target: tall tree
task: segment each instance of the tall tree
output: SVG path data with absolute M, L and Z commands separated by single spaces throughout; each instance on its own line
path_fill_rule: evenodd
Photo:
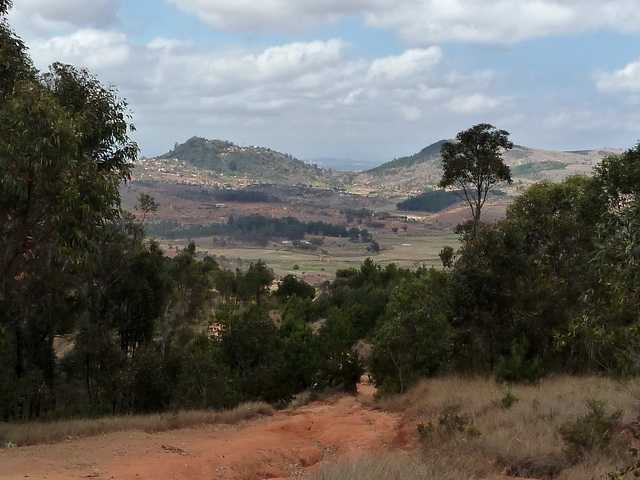
M 53 339 L 64 327 L 67 309 L 78 303 L 78 274 L 86 271 L 87 262 L 94 252 L 92 247 L 108 225 L 120 216 L 119 184 L 127 179 L 138 150 L 130 135 L 132 128 L 127 107 L 114 90 L 102 86 L 89 72 L 55 63 L 47 73 L 41 74 L 34 69 L 23 43 L 11 30 L 5 17 L 11 2 L 0 0 L 0 245 L 0 323 L 10 339 L 16 385 L 33 378 L 30 386 L 26 386 L 14 411 L 16 416 L 37 415 L 41 412 L 42 382 L 36 378 L 41 375 L 48 389 L 53 386 Z
M 502 182 L 512 183 L 510 168 L 505 163 L 502 156 L 504 152 L 513 148 L 513 143 L 509 141 L 509 133 L 503 130 L 499 130 L 489 124 L 479 124 L 469 129 L 458 133 L 456 137 L 456 142 L 446 142 L 441 149 L 443 176 L 439 187 L 446 188 L 456 187 L 462 191 L 465 199 L 471 210 L 473 226 L 473 236 L 476 236 L 482 210 L 486 202 L 489 193 L 494 187 Z

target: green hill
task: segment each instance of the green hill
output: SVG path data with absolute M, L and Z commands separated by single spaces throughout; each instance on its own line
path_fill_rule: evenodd
M 426 147 L 419 152 L 413 155 L 399 158 L 389 162 L 385 163 L 366 172 L 367 173 L 375 175 L 385 174 L 393 170 L 397 170 L 405 168 L 409 168 L 418 164 L 429 162 L 440 159 L 440 153 L 443 144 L 447 143 L 447 140 L 441 140 Z
M 263 182 L 284 183 L 294 183 L 318 185 L 330 184 L 333 180 L 332 172 L 301 161 L 288 154 L 278 152 L 268 148 L 255 146 L 243 147 L 227 141 L 217 140 L 210 140 L 199 137 L 192 137 L 184 143 L 176 145 L 173 150 L 157 158 L 162 159 L 176 159 L 187 163 L 195 167 L 227 176 L 240 177 L 246 177 Z

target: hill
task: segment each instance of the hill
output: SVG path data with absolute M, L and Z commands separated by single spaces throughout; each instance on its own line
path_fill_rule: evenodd
M 355 178 L 352 188 L 360 193 L 373 193 L 388 196 L 397 196 L 418 195 L 424 192 L 425 187 L 438 185 L 441 175 L 441 164 L 440 149 L 447 140 L 441 140 L 426 147 L 416 154 L 396 159 L 359 174 Z M 504 155 L 506 163 L 511 166 L 514 179 L 514 188 L 543 180 L 557 181 L 572 175 L 589 175 L 595 165 L 606 155 L 619 152 L 612 150 L 556 151 L 537 149 L 517 145 Z
M 418 164 L 428 163 L 437 160 L 439 161 L 441 148 L 448 140 L 441 140 L 426 147 L 419 152 L 413 155 L 399 158 L 396 159 L 364 172 L 375 175 L 383 175 L 392 171 L 397 171 L 406 168 L 410 168 Z
M 240 146 L 228 141 L 220 140 L 210 140 L 200 137 L 193 137 L 181 144 L 176 144 L 172 150 L 155 158 L 145 160 L 147 176 L 153 176 L 154 168 L 159 175 L 172 168 L 185 177 L 198 177 L 214 175 L 217 179 L 230 181 L 244 179 L 246 184 L 257 183 L 300 184 L 318 186 L 327 186 L 339 183 L 339 176 L 330 170 L 321 168 L 298 159 L 289 154 L 279 152 L 266 147 L 252 146 Z

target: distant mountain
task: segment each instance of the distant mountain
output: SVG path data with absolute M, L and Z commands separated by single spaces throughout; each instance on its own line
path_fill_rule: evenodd
M 307 184 L 311 185 L 324 186 L 331 184 L 336 181 L 332 172 L 314 165 L 306 163 L 288 154 L 282 153 L 268 148 L 256 146 L 239 146 L 229 141 L 217 140 L 210 140 L 199 137 L 192 137 L 184 143 L 175 145 L 174 149 L 160 156 L 155 160 L 179 161 L 201 170 L 232 178 L 239 177 L 265 183 Z
M 384 174 L 391 171 L 413 167 L 418 164 L 430 162 L 440 159 L 440 154 L 442 146 L 448 141 L 446 140 L 441 140 L 426 147 L 419 152 L 413 155 L 396 159 L 369 170 L 365 173 L 376 175 Z
M 346 188 L 350 193 L 404 198 L 421 194 L 427 189 L 437 185 L 441 177 L 441 147 L 448 140 L 441 140 L 426 147 L 416 154 L 396 159 L 369 170 L 357 172 L 336 171 L 305 162 L 290 155 L 260 146 L 240 146 L 228 141 L 194 137 L 181 144 L 176 144 L 172 150 L 158 157 L 143 160 L 134 170 L 134 179 L 141 181 L 157 181 L 165 183 L 183 183 L 231 188 L 240 188 L 256 184 L 305 185 L 322 188 Z M 554 151 L 537 149 L 517 145 L 505 155 L 505 160 L 512 168 L 514 187 L 506 189 L 507 193 L 533 182 L 543 180 L 559 180 L 575 174 L 590 174 L 594 166 L 606 155 L 620 152 L 615 150 Z M 335 161 L 325 160 L 325 165 L 335 165 Z M 356 167 L 352 162 L 350 168 Z
M 413 155 L 396 159 L 359 174 L 355 178 L 351 189 L 360 193 L 375 193 L 387 196 L 417 195 L 423 192 L 426 187 L 437 185 L 441 177 L 441 158 L 440 153 L 442 146 L 448 140 L 442 140 L 430 145 Z M 512 167 L 512 173 L 516 186 L 542 180 L 558 181 L 571 175 L 589 175 L 596 164 L 608 154 L 620 152 L 612 149 L 573 151 L 554 151 L 530 148 L 516 144 L 513 149 L 504 155 L 506 163 Z

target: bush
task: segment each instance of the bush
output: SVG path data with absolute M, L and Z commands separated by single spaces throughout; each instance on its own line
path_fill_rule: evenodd
M 519 382 L 532 383 L 538 381 L 542 376 L 544 372 L 540 359 L 536 357 L 530 359 L 527 354 L 529 349 L 528 343 L 526 339 L 522 339 L 513 341 L 509 356 L 503 356 L 499 361 L 495 372 L 497 380 L 503 382 Z
M 438 427 L 440 431 L 448 434 L 463 433 L 468 430 L 472 423 L 471 419 L 468 415 L 461 413 L 461 407 L 458 405 L 450 405 L 445 407 L 439 417 L 438 422 Z
M 444 407 L 438 418 L 437 426 L 430 422 L 426 424 L 421 423 L 417 425 L 417 432 L 420 439 L 424 442 L 431 441 L 437 433 L 439 439 L 444 440 L 459 434 L 463 434 L 469 437 L 477 437 L 481 435 L 480 431 L 475 427 L 472 417 L 466 414 L 462 413 L 460 405 L 455 404 Z
M 441 272 L 429 271 L 425 279 L 420 279 L 404 282 L 395 289 L 387 306 L 386 313 L 377 327 L 375 333 L 370 361 L 370 370 L 381 393 L 402 393 L 421 376 L 431 376 L 440 372 L 446 368 L 449 360 L 452 330 L 447 317 L 448 310 L 447 277 Z
M 286 301 L 295 296 L 299 297 L 301 299 L 312 299 L 315 295 L 316 292 L 314 287 L 310 285 L 303 280 L 299 279 L 294 275 L 288 274 L 281 281 L 278 289 L 275 295 L 283 301 Z
M 512 391 L 509 390 L 501 399 L 499 402 L 500 407 L 505 410 L 509 410 L 512 407 L 519 401 L 518 397 L 513 394 Z
M 606 449 L 610 444 L 617 427 L 619 427 L 622 415 L 622 411 L 618 410 L 610 414 L 606 413 L 606 405 L 603 401 L 589 400 L 587 404 L 588 411 L 586 415 L 580 416 L 576 420 L 567 422 L 560 428 L 559 432 L 565 444 L 565 452 L 570 461 L 576 462 L 583 458 L 589 453 Z

